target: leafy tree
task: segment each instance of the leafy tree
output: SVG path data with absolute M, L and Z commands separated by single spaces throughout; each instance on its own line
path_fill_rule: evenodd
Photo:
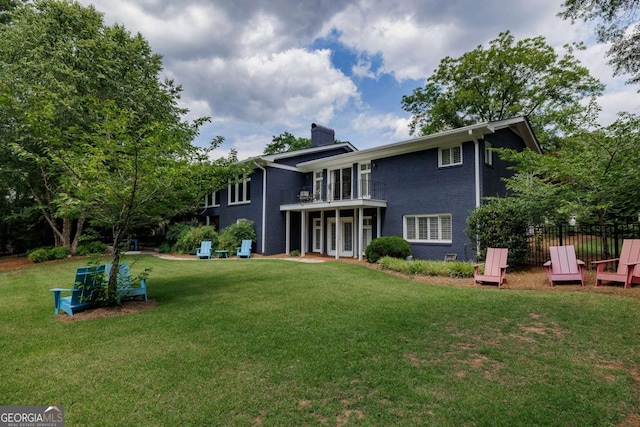
M 272 142 L 265 147 L 263 154 L 268 155 L 293 151 L 299 150 L 311 147 L 311 140 L 307 138 L 296 137 L 286 131 L 278 136 L 273 136 Z
M 513 162 L 517 173 L 506 181 L 508 187 L 532 213 L 548 220 L 566 222 L 570 217 L 574 216 L 583 221 L 594 219 L 601 225 L 602 237 L 606 237 L 604 224 L 608 221 L 637 216 L 640 211 L 640 195 L 637 190 L 640 186 L 640 176 L 637 172 L 637 166 L 640 161 L 640 117 L 623 112 L 616 122 L 607 127 L 579 132 L 567 137 L 561 148 L 552 155 L 542 156 L 528 151 L 518 152 L 506 150 L 500 152 L 502 157 Z
M 583 100 L 593 99 L 604 91 L 604 87 L 573 55 L 574 49 L 582 49 L 584 46 L 564 46 L 567 51 L 561 58 L 542 36 L 516 41 L 508 31 L 502 33 L 486 47 L 480 46 L 458 58 L 445 57 L 432 75 L 428 77 L 426 85 L 415 89 L 412 94 L 403 96 L 402 108 L 413 115 L 410 124 L 411 133 L 427 134 L 477 123 L 504 119 L 522 115 L 528 116 L 541 142 L 548 147 L 554 143 L 552 137 L 569 124 L 576 123 L 585 113 L 586 108 L 582 104 Z
M 614 75 L 630 74 L 630 78 L 626 81 L 631 84 L 636 84 L 640 83 L 640 32 L 640 25 L 637 20 L 640 6 L 640 0 L 565 0 L 563 6 L 564 10 L 558 15 L 565 19 L 570 19 L 573 24 L 576 20 L 597 21 L 596 34 L 599 42 L 612 43 L 607 53 L 614 70 Z
M 116 282 L 121 244 L 132 228 L 155 223 L 201 204 L 204 194 L 227 185 L 230 178 L 239 174 L 245 167 L 237 165 L 235 153 L 215 161 L 210 160 L 210 152 L 224 141 L 219 136 L 208 149 L 194 147 L 191 143 L 206 118 L 186 123 L 182 118 L 187 111 L 177 105 L 181 90 L 172 80 L 159 81 L 163 58 L 152 52 L 147 41 L 140 34 L 132 35 L 122 26 L 105 26 L 101 15 L 92 7 L 84 7 L 75 2 L 44 0 L 17 8 L 11 15 L 11 25 L 0 26 L 0 97 L 5 107 L 0 114 L 1 149 L 5 157 L 0 172 L 13 178 L 26 187 L 54 232 L 58 244 L 70 246 L 71 223 L 75 222 L 76 242 L 87 217 L 93 225 L 111 228 L 114 250 L 112 274 L 109 280 L 109 297 L 115 301 Z

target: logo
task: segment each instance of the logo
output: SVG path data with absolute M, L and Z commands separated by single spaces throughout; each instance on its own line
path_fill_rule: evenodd
M 0 406 L 0 427 L 64 427 L 64 411 L 62 406 Z

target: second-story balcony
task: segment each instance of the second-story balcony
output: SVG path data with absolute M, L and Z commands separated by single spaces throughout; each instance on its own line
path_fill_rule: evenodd
M 321 188 L 305 187 L 301 187 L 294 190 L 286 190 L 282 192 L 281 205 L 305 205 L 305 209 L 312 208 L 308 205 L 337 205 L 344 206 L 369 204 L 362 202 L 371 201 L 378 201 L 374 205 L 379 205 L 381 201 L 386 206 L 386 184 L 384 183 L 367 180 L 363 180 L 352 187 L 351 183 L 344 183 L 341 185 L 325 184 Z

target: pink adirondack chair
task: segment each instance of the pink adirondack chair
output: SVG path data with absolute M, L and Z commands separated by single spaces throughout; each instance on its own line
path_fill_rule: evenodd
M 630 288 L 632 284 L 640 284 L 640 239 L 625 239 L 623 242 L 622 250 L 619 258 L 597 261 L 591 263 L 597 265 L 596 278 L 596 286 L 601 286 L 603 280 L 624 283 L 624 288 Z M 604 271 L 606 263 L 618 261 L 618 267 L 616 272 L 608 272 Z
M 554 282 L 571 281 L 580 281 L 582 287 L 584 284 L 584 262 L 576 258 L 575 249 L 572 244 L 567 246 L 553 246 L 549 247 L 550 255 L 551 260 L 544 264 L 551 286 L 554 286 Z
M 506 269 L 508 266 L 507 262 L 508 254 L 508 248 L 487 248 L 486 258 L 484 264 L 474 264 L 474 278 L 475 282 L 486 282 L 497 283 L 499 288 L 505 280 Z M 479 273 L 479 267 L 483 265 L 485 266 L 483 275 Z

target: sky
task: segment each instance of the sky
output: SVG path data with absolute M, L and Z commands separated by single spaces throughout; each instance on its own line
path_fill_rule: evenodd
M 603 110 L 599 119 L 604 126 L 614 121 L 619 110 L 640 114 L 637 87 L 624 84 L 625 76 L 613 78 L 605 54 L 607 46 L 595 42 L 592 24 L 566 22 L 555 15 L 561 10 L 561 0 L 247 0 L 80 0 L 80 4 L 91 5 L 104 14 L 105 24 L 122 24 L 132 33 L 140 33 L 163 58 L 163 77 L 170 77 L 183 87 L 181 105 L 190 110 L 187 119 L 209 116 L 212 121 L 203 127 L 195 143 L 203 146 L 220 134 L 226 141 L 215 153 L 216 157 L 225 156 L 234 148 L 240 160 L 261 154 L 272 138 L 286 131 L 298 137 L 310 138 L 311 123 L 316 123 L 334 129 L 338 140 L 351 142 L 358 150 L 410 139 L 408 124 L 411 117 L 401 107 L 401 98 L 423 84 L 445 56 L 458 57 L 480 45 L 486 46 L 502 32 L 509 30 L 517 40 L 542 35 L 560 54 L 565 43 L 586 42 L 587 50 L 575 54 L 594 76 L 607 85 L 607 90 L 599 100 Z

